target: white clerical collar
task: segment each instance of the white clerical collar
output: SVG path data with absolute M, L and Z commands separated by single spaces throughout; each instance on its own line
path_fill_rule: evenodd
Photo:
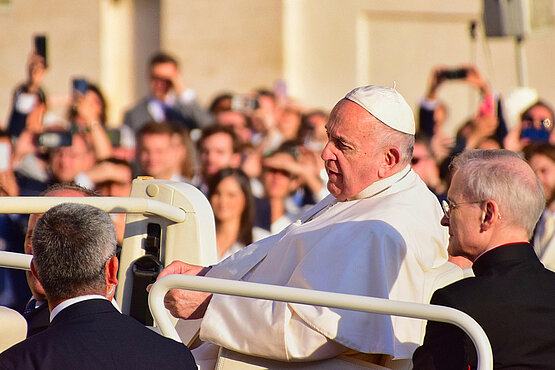
M 52 322 L 56 315 L 66 308 L 74 304 L 84 301 L 94 299 L 102 299 L 107 300 L 107 298 L 101 295 L 83 295 L 85 296 L 81 296 L 68 299 L 57 305 L 52 311 L 50 315 L 50 322 Z
M 410 165 L 407 165 L 404 169 L 393 175 L 384 179 L 375 182 L 360 192 L 356 195 L 346 200 L 357 200 L 366 198 L 370 198 L 379 194 L 385 191 L 391 187 L 391 186 L 400 181 L 407 176 L 411 169 Z

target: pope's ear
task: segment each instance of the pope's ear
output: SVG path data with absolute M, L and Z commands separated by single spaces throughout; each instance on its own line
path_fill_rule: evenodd
M 383 161 L 378 173 L 379 177 L 382 178 L 388 177 L 390 174 L 389 172 L 400 162 L 401 158 L 401 153 L 399 149 L 395 147 L 391 146 L 384 149 L 383 154 Z

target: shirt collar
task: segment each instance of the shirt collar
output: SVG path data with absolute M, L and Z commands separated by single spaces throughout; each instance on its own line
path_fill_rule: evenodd
M 353 197 L 346 199 L 349 200 L 357 200 L 366 198 L 370 198 L 379 194 L 387 190 L 396 183 L 400 181 L 406 176 L 407 176 L 411 169 L 410 165 L 407 165 L 404 169 L 393 175 L 384 179 L 376 181 Z
M 94 299 L 102 299 L 107 300 L 107 298 L 101 295 L 83 295 L 85 296 L 81 296 L 68 299 L 59 304 L 51 311 L 50 317 L 50 321 L 51 323 L 57 314 L 58 314 L 64 309 L 74 304 L 84 301 Z

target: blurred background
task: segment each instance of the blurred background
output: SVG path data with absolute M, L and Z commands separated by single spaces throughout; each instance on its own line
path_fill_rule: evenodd
M 206 106 L 217 93 L 230 90 L 246 93 L 260 87 L 286 89 L 288 95 L 306 105 L 328 110 L 353 87 L 369 83 L 390 85 L 394 82 L 415 109 L 424 93 L 430 69 L 436 65 L 454 66 L 466 63 L 475 64 L 499 93 L 506 96 L 519 85 L 533 86 L 544 99 L 555 102 L 555 75 L 552 71 L 551 55 L 555 49 L 555 32 L 549 24 L 553 17 L 553 2 L 549 0 L 524 1 L 527 7 L 524 17 L 530 25 L 522 44 L 526 81 L 519 81 L 515 38 L 511 36 L 486 38 L 483 20 L 484 1 L 401 0 L 395 1 L 359 0 L 106 0 L 93 1 L 77 0 L 0 0 L 0 122 L 7 122 L 14 87 L 25 79 L 27 61 L 36 34 L 46 34 L 48 46 L 48 71 L 42 84 L 49 97 L 49 109 L 62 115 L 67 104 L 72 76 L 85 76 L 101 85 L 108 101 L 108 126 L 115 127 L 121 123 L 124 111 L 148 91 L 147 62 L 150 55 L 160 49 L 175 55 L 180 62 L 184 83 L 195 90 L 200 103 Z M 443 88 L 442 98 L 450 107 L 447 128 L 459 122 L 478 104 L 474 91 L 464 84 L 453 83 Z

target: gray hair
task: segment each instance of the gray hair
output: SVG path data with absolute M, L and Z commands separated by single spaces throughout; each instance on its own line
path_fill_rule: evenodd
M 404 166 L 410 163 L 413 153 L 415 135 L 404 133 L 391 128 L 380 121 L 376 118 L 377 123 L 372 127 L 372 135 L 376 137 L 381 148 L 384 148 L 388 146 L 394 146 L 401 152 L 400 165 Z
M 470 150 L 462 153 L 455 158 L 451 164 L 452 172 L 460 171 L 463 176 L 464 186 L 464 195 L 467 199 L 479 201 L 486 200 L 494 200 L 498 203 L 502 216 L 509 224 L 524 228 L 528 233 L 528 237 L 532 235 L 534 228 L 542 213 L 545 205 L 545 197 L 541 182 L 527 163 L 516 153 L 507 150 L 502 149 L 498 150 Z
M 87 294 L 102 293 L 106 286 L 105 271 L 105 264 L 116 252 L 116 239 L 115 230 L 110 216 L 105 212 L 95 207 L 89 205 L 69 203 L 65 203 L 56 206 L 47 211 L 37 222 L 32 239 L 35 270 L 48 298 L 55 300 L 66 299 Z

